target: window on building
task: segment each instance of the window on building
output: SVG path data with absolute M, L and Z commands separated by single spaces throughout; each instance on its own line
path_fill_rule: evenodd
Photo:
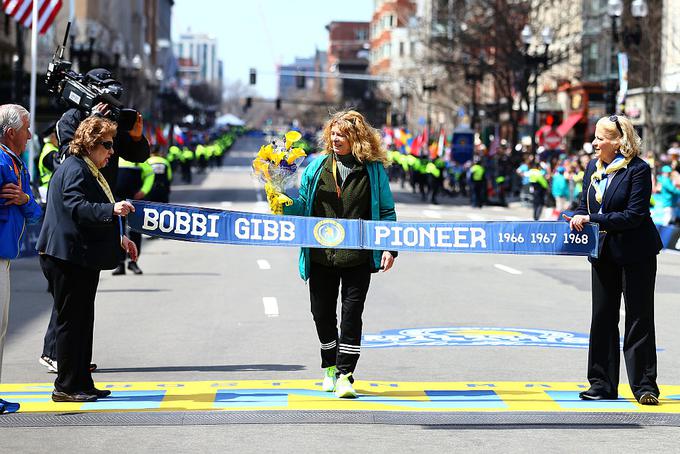
M 399 42 L 399 56 L 402 57 L 404 56 L 405 44 L 403 41 L 401 42 Z
M 183 43 L 179 43 L 178 46 L 178 54 L 179 58 L 183 58 Z
M 591 78 L 597 76 L 598 70 L 597 66 L 598 60 L 598 46 L 597 42 L 591 42 L 587 48 L 586 58 L 584 59 L 585 63 L 585 69 L 586 77 Z
M 367 31 L 363 29 L 361 29 L 356 31 L 356 39 L 360 41 L 365 41 L 367 38 Z
M 210 46 L 211 53 L 211 57 L 210 61 L 213 75 L 215 74 L 215 69 L 217 68 L 216 59 L 216 48 L 215 44 Z
M 416 52 L 416 45 L 415 41 L 412 41 L 410 44 L 410 51 L 409 55 L 411 56 L 415 56 Z
M 392 28 L 394 25 L 394 16 L 390 14 L 390 15 L 387 16 L 388 26 L 390 28 Z

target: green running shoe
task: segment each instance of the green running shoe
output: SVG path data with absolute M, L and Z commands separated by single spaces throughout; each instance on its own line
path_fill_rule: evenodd
M 335 396 L 339 398 L 356 398 L 357 394 L 353 387 L 351 381 L 350 383 L 349 377 L 353 375 L 351 372 L 347 374 L 341 374 L 338 378 L 336 382 L 335 391 Z
M 336 374 L 337 370 L 336 366 L 332 366 L 324 369 L 324 376 L 322 386 L 322 390 L 325 392 L 334 392 L 336 385 L 337 376 Z

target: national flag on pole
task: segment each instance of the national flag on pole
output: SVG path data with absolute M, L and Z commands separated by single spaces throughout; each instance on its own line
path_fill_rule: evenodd
M 32 24 L 32 11 L 34 0 L 2 0 L 3 7 L 3 11 L 25 27 L 30 28 Z M 38 7 L 38 30 L 40 34 L 44 34 L 53 22 L 55 18 L 62 6 L 62 0 L 36 0 Z
M 168 145 L 168 141 L 164 133 L 162 128 L 160 126 L 156 126 L 155 131 L 156 144 L 163 146 L 167 146 Z
M 179 145 L 183 145 L 186 143 L 187 139 L 186 135 L 183 132 L 179 127 L 179 126 L 175 125 L 173 129 L 174 138 L 175 142 Z

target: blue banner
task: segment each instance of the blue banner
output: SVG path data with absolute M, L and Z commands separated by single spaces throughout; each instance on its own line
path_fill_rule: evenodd
M 597 257 L 598 245 L 598 225 L 587 224 L 582 232 L 571 232 L 567 222 L 388 222 L 273 215 L 221 210 L 142 201 L 131 201 L 137 211 L 128 215 L 128 223 L 133 230 L 150 235 L 170 239 L 213 243 L 270 246 L 386 250 L 398 251 L 515 254 L 572 255 Z

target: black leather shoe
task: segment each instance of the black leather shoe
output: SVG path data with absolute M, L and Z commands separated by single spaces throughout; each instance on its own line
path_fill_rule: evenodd
M 138 267 L 137 263 L 133 261 L 130 261 L 128 264 L 128 269 L 132 271 L 134 274 L 139 275 L 143 274 L 142 270 Z
M 124 275 L 126 274 L 125 267 L 123 264 L 119 264 L 118 267 L 113 270 L 112 275 Z
M 98 398 L 103 398 L 107 397 L 111 394 L 111 390 L 102 390 L 95 388 L 92 389 L 87 391 L 87 394 L 90 394 L 95 396 Z
M 89 372 L 94 372 L 97 368 L 98 367 L 96 363 L 90 363 L 89 366 Z
M 619 397 L 616 395 L 612 395 L 606 394 L 592 389 L 579 393 L 579 398 L 582 400 L 615 400 Z
M 658 396 L 651 392 L 644 392 L 639 396 L 637 397 L 637 401 L 642 405 L 658 405 L 659 403 Z
M 52 393 L 52 400 L 55 402 L 90 402 L 98 400 L 96 395 L 83 392 L 69 393 L 61 392 L 54 390 Z

